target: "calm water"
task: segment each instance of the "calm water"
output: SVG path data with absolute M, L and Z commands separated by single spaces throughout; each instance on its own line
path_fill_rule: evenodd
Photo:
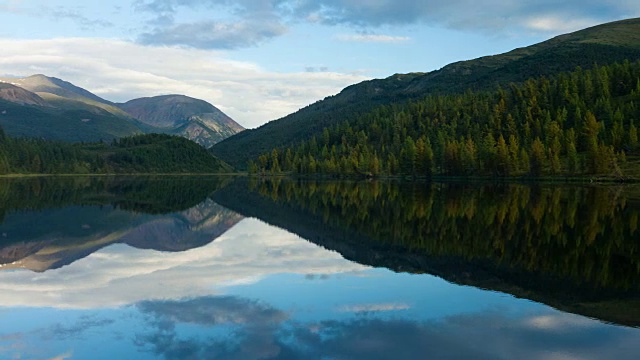
M 402 184 L 387 182 L 336 182 L 254 181 L 217 178 L 67 178 L 0 181 L 0 359 L 410 359 L 433 358 L 515 359 L 636 359 L 640 353 L 640 258 L 640 186 L 547 186 L 456 184 Z

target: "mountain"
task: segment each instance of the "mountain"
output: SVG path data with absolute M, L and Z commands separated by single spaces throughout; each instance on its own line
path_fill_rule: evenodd
M 163 95 L 165 96 L 148 97 L 132 100 L 117 106 L 141 122 L 159 129 L 163 132 L 184 137 L 194 141 L 206 147 L 210 147 L 216 143 L 245 129 L 232 119 L 214 106 L 205 101 L 181 95 Z
M 69 109 L 54 107 L 48 104 L 34 104 L 26 103 L 24 97 L 20 100 L 11 95 L 0 96 L 0 126 L 9 136 L 16 137 L 37 138 L 73 142 L 95 142 L 101 140 L 109 141 L 113 139 L 143 133 L 142 127 L 132 119 L 127 119 L 113 115 L 100 109 L 98 111 L 75 109 Z
M 65 81 L 54 77 L 50 77 L 40 74 L 27 77 L 21 78 L 6 78 L 0 79 L 6 82 L 10 82 L 14 85 L 35 93 L 51 105 L 60 108 L 79 110 L 85 110 L 99 114 L 106 112 L 119 117 L 128 117 L 128 114 L 120 109 L 112 103 L 84 89 Z
M 579 66 L 585 69 L 592 68 L 594 64 L 603 65 L 626 60 L 634 61 L 640 59 L 640 19 L 630 19 L 597 26 L 569 34 L 559 36 L 544 42 L 503 54 L 454 63 L 432 72 L 424 73 L 396 74 L 387 78 L 367 81 L 347 87 L 337 95 L 328 97 L 280 119 L 267 123 L 259 128 L 242 132 L 215 145 L 210 151 L 236 168 L 245 168 L 249 159 L 254 159 L 276 147 L 288 146 L 310 138 L 327 127 L 348 120 L 355 119 L 381 105 L 400 103 L 423 98 L 433 94 L 463 93 L 467 90 L 487 90 L 513 83 L 519 83 L 533 77 L 548 76 L 573 70 Z
M 10 102 L 22 105 L 33 105 L 45 107 L 48 105 L 45 100 L 36 94 L 12 84 L 0 81 L 0 99 Z
M 8 77 L 0 78 L 0 125 L 8 135 L 15 137 L 26 137 L 77 142 L 93 142 L 101 140 L 109 141 L 113 139 L 145 133 L 164 133 L 181 136 L 208 147 L 245 129 L 214 106 L 204 101 L 180 95 L 171 95 L 137 99 L 121 104 L 115 104 L 71 83 L 58 78 L 38 74 L 26 77 Z
M 42 75 L 34 75 L 29 77 L 19 78 L 2 78 L 0 84 L 0 125 L 7 134 L 13 137 L 24 137 L 75 142 L 93 142 L 101 140 L 110 141 L 115 138 L 119 138 L 149 132 L 148 126 L 137 121 L 113 104 L 83 89 L 63 80 Z

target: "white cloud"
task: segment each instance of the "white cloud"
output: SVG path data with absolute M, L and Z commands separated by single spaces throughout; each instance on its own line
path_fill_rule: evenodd
M 338 253 L 325 250 L 283 230 L 272 227 L 254 219 L 245 219 L 211 243 L 203 247 L 176 253 L 170 253 L 135 249 L 119 244 L 108 247 L 64 267 L 39 274 L 24 270 L 10 270 L 0 271 L 0 307 L 23 306 L 66 308 L 95 308 L 121 306 L 154 299 L 174 300 L 221 294 L 226 286 L 254 283 L 266 276 L 281 273 L 292 273 L 304 275 L 341 273 L 365 270 L 367 267 L 343 259 Z
M 65 353 L 54 357 L 49 359 L 50 360 L 62 360 L 69 359 L 73 357 L 73 352 L 70 351 Z
M 371 34 L 342 34 L 337 37 L 340 41 L 361 42 L 370 42 L 393 43 L 398 43 L 410 41 L 410 37 L 398 36 L 385 35 Z
M 529 328 L 541 330 L 563 331 L 565 329 L 575 327 L 590 327 L 594 325 L 590 319 L 571 315 L 563 314 L 540 315 L 525 319 L 523 325 Z
M 383 303 L 379 304 L 367 304 L 347 305 L 340 307 L 339 311 L 344 312 L 365 313 L 372 312 L 383 312 L 394 311 L 407 310 L 411 308 L 408 304 L 400 303 Z
M 570 20 L 552 16 L 536 16 L 525 20 L 525 27 L 535 31 L 555 33 L 569 32 L 593 26 L 599 23 L 599 21 L 592 19 L 580 19 Z
M 287 27 L 277 22 L 244 20 L 235 22 L 223 22 L 205 21 L 193 23 L 180 24 L 164 28 L 156 29 L 154 31 L 142 34 L 140 38 L 140 43 L 151 45 L 182 45 L 202 49 L 232 49 L 255 46 L 268 39 L 282 35 L 287 32 Z
M 230 60 L 220 52 L 172 47 L 151 47 L 118 40 L 78 38 L 48 40 L 16 40 L 0 39 L 3 55 L 0 59 L 0 74 L 27 76 L 36 73 L 42 73 L 69 81 L 111 101 L 122 102 L 139 97 L 167 94 L 183 94 L 208 101 L 246 127 L 251 128 L 286 115 L 327 96 L 335 94 L 348 85 L 366 80 L 365 76 L 328 72 L 277 73 L 268 71 L 253 63 Z

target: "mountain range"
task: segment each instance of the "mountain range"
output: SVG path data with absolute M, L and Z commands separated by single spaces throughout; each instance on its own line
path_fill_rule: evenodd
M 66 81 L 41 75 L 35 75 L 25 78 L 2 78 L 0 85 L 0 125 L 9 136 L 42 138 L 69 141 L 89 141 L 108 140 L 140 133 L 165 133 L 183 136 L 209 148 L 212 154 L 239 170 L 246 169 L 250 160 L 256 160 L 261 154 L 271 154 L 273 149 L 284 150 L 323 135 L 323 130 L 360 119 L 383 106 L 392 105 L 402 106 L 435 95 L 457 95 L 472 91 L 494 91 L 537 78 L 558 76 L 577 69 L 592 69 L 597 66 L 640 61 L 640 19 L 629 19 L 601 25 L 559 36 L 532 46 L 515 49 L 506 53 L 453 63 L 435 71 L 392 75 L 388 78 L 370 80 L 349 86 L 336 95 L 328 97 L 280 119 L 272 121 L 256 129 L 246 130 L 211 104 L 181 95 L 169 95 L 137 99 L 119 104 L 110 102 Z M 623 124 L 624 130 L 631 132 L 630 120 Z M 376 132 L 365 128 L 363 133 L 368 137 Z M 587 105 L 595 105 L 595 100 Z M 583 105 L 584 110 L 592 110 Z
M 183 136 L 208 148 L 223 139 L 244 130 L 239 124 L 214 106 L 204 101 L 181 95 L 169 95 L 136 99 L 120 104 L 108 101 L 80 87 L 60 79 L 39 74 L 21 78 L 0 78 L 0 124 L 7 134 L 16 137 L 31 137 L 67 141 L 93 141 L 106 140 L 145 133 L 162 133 Z

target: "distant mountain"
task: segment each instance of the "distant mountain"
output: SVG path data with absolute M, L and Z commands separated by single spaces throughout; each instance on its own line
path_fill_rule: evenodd
M 147 126 L 137 121 L 111 103 L 83 89 L 63 80 L 42 75 L 35 75 L 23 78 L 2 78 L 0 84 L 0 125 L 7 134 L 14 137 L 25 137 L 76 142 L 84 141 L 93 142 L 101 140 L 110 141 L 115 138 L 150 132 Z
M 101 113 L 106 112 L 117 116 L 126 118 L 128 115 L 112 103 L 84 89 L 65 81 L 54 77 L 50 77 L 40 74 L 27 77 L 21 78 L 6 78 L 0 79 L 6 82 L 10 82 L 15 85 L 36 94 L 53 106 L 61 108 L 79 110 L 85 110 L 96 113 Z M 104 111 L 96 110 L 100 109 Z
M 33 105 L 46 107 L 48 105 L 44 99 L 34 93 L 9 83 L 4 82 L 0 81 L 0 99 L 10 102 L 22 105 Z
M 31 137 L 76 142 L 80 141 L 91 142 L 102 140 L 109 141 L 116 138 L 145 133 L 165 133 L 184 137 L 208 147 L 245 129 L 214 106 L 204 101 L 180 95 L 171 95 L 137 99 L 121 104 L 115 104 L 69 82 L 39 74 L 21 78 L 9 77 L 0 78 L 0 125 L 8 135 L 16 137 Z
M 160 129 L 164 132 L 185 137 L 194 141 L 206 147 L 210 147 L 220 141 L 244 130 L 239 124 L 214 106 L 205 101 L 181 95 L 163 95 L 165 96 L 148 97 L 137 99 L 117 105 L 123 110 L 138 120 L 146 124 Z
M 34 104 L 38 98 L 27 98 L 8 93 L 0 97 L 0 125 L 6 134 L 13 137 L 41 138 L 43 139 L 73 142 L 93 142 L 101 140 L 110 141 L 115 138 L 119 138 L 143 133 L 143 124 L 139 124 L 135 120 L 119 117 L 97 108 L 92 110 L 70 109 L 61 108 L 46 104 Z
M 473 60 L 454 63 L 432 72 L 424 73 L 397 74 L 384 79 L 376 79 L 349 86 L 337 95 L 328 97 L 287 116 L 264 125 L 257 129 L 245 131 L 215 145 L 211 150 L 216 155 L 237 168 L 246 167 L 248 161 L 276 147 L 290 146 L 321 132 L 323 128 L 348 120 L 354 119 L 382 105 L 407 102 L 413 99 L 420 99 L 432 94 L 462 93 L 468 89 L 477 90 L 492 89 L 515 82 L 522 82 L 533 77 L 547 76 L 573 70 L 577 67 L 592 68 L 595 64 L 604 65 L 627 60 L 634 61 L 640 59 L 640 19 L 631 19 L 602 25 L 554 38 L 532 46 L 516 49 L 505 54 L 483 57 Z

